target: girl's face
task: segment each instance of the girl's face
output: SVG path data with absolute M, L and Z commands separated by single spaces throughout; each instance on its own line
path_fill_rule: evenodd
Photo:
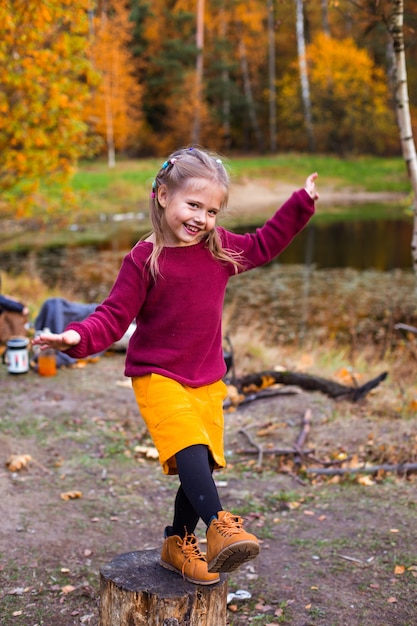
M 172 247 L 194 245 L 200 241 L 215 227 L 217 215 L 221 209 L 225 193 L 222 186 L 204 178 L 192 178 L 185 188 L 169 193 L 166 185 L 161 185 L 158 190 L 158 201 L 164 210 L 161 223 L 164 236 L 164 245 Z

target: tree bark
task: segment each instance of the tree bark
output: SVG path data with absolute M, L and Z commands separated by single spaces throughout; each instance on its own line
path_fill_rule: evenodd
M 268 388 L 262 389 L 265 380 L 270 381 L 275 384 L 295 385 L 303 389 L 310 391 L 319 391 L 327 395 L 332 398 L 343 398 L 356 402 L 365 397 L 371 390 L 379 385 L 387 376 L 387 372 L 385 372 L 361 386 L 353 387 L 347 386 L 328 379 L 296 372 L 270 370 L 252 374 L 250 374 L 236 380 L 235 385 L 243 393 L 250 397 L 252 386 L 259 388 L 259 396 L 270 396 L 271 393 L 262 394 L 268 392 Z M 252 392 L 253 399 L 257 399 L 257 392 Z
M 192 134 L 192 144 L 199 144 L 201 135 L 201 116 L 202 104 L 203 82 L 203 63 L 204 41 L 204 0 L 197 0 L 197 18 L 196 41 L 197 54 L 196 65 L 196 83 L 195 87 L 196 91 L 196 98 Z
M 412 463 L 394 464 L 384 463 L 384 464 L 372 466 L 363 466 L 351 468 L 308 468 L 305 470 L 307 474 L 312 474 L 328 476 L 343 476 L 349 474 L 375 474 L 381 472 L 395 472 L 399 474 L 405 474 L 409 472 L 417 472 L 417 463 Z
M 392 41 L 394 53 L 394 65 L 395 71 L 394 92 L 397 117 L 400 133 L 400 137 L 403 157 L 405 161 L 413 192 L 414 220 L 411 247 L 412 262 L 415 276 L 417 277 L 417 161 L 416 150 L 413 135 L 409 101 L 403 27 L 404 11 L 404 4 L 403 0 L 391 0 L 392 10 L 388 24 L 388 28 Z
M 242 73 L 244 90 L 247 105 L 248 109 L 248 113 L 252 128 L 257 142 L 258 150 L 263 153 L 263 139 L 257 117 L 254 98 L 253 97 L 251 82 L 249 73 L 249 69 L 245 42 L 243 36 L 243 29 L 241 24 L 238 24 L 240 36 L 238 47 L 239 51 L 240 63 Z
M 114 125 L 112 105 L 113 94 L 112 93 L 112 82 L 114 78 L 115 69 L 112 62 L 112 66 L 108 68 L 103 77 L 105 108 L 106 132 L 107 153 L 108 159 L 108 166 L 111 168 L 115 167 L 116 161 L 115 156 Z M 102 8 L 101 19 L 105 29 L 108 23 L 107 6 L 104 1 Z M 111 54 L 111 58 L 113 62 L 113 57 Z
M 219 583 L 209 586 L 197 585 L 187 582 L 179 575 L 162 568 L 159 564 L 159 552 L 155 550 L 146 550 L 119 555 L 100 570 L 100 593 L 99 626 L 226 626 L 227 606 L 227 579 L 223 574 Z
M 296 4 L 296 25 L 297 45 L 299 69 L 300 73 L 301 92 L 308 143 L 309 151 L 314 152 L 315 145 L 311 103 L 310 90 L 307 67 L 304 21 L 304 5 L 303 0 L 295 0 Z
M 277 134 L 276 111 L 276 83 L 275 60 L 275 41 L 274 18 L 274 0 L 267 0 L 268 22 L 268 72 L 269 94 L 269 122 L 270 150 L 274 153 L 277 149 Z

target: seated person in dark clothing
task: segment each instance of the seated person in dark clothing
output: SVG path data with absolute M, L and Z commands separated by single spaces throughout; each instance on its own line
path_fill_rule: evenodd
M 0 295 L 0 345 L 5 344 L 11 337 L 26 336 L 27 332 L 25 326 L 28 320 L 29 310 L 27 306 L 19 301 L 8 296 Z
M 1 314 L 4 310 L 14 312 L 20 313 L 26 316 L 30 313 L 28 307 L 19 301 L 14 299 L 7 296 L 0 295 L 0 312 Z

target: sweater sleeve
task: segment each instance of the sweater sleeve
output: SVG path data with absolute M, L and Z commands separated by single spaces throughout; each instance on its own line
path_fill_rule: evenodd
M 137 316 L 145 299 L 148 285 L 148 275 L 143 266 L 135 261 L 132 252 L 125 257 L 115 282 L 108 296 L 95 310 L 90 316 L 81 322 L 73 322 L 68 325 L 65 330 L 73 329 L 79 333 L 81 337 L 79 344 L 65 352 L 73 358 L 82 358 L 105 350 L 122 337 L 131 323 Z
M 224 231 L 224 247 L 236 251 L 240 256 L 244 271 L 266 264 L 279 255 L 305 226 L 313 215 L 315 210 L 314 201 L 305 190 L 301 189 L 295 192 L 267 222 L 253 233 L 240 235 Z

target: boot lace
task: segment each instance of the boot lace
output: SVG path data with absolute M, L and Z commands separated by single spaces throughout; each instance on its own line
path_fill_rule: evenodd
M 233 515 L 227 512 L 226 512 L 221 520 L 215 518 L 213 521 L 217 528 L 220 533 L 224 536 L 228 536 L 232 535 L 239 534 L 243 531 L 242 523 L 243 525 L 243 520 L 241 516 Z
M 198 541 L 196 536 L 192 534 L 187 534 L 182 541 L 182 544 L 179 544 L 183 553 L 186 558 L 182 567 L 182 572 L 184 575 L 184 569 L 187 563 L 197 559 L 201 560 L 205 560 L 202 554 L 199 549 L 198 545 Z

